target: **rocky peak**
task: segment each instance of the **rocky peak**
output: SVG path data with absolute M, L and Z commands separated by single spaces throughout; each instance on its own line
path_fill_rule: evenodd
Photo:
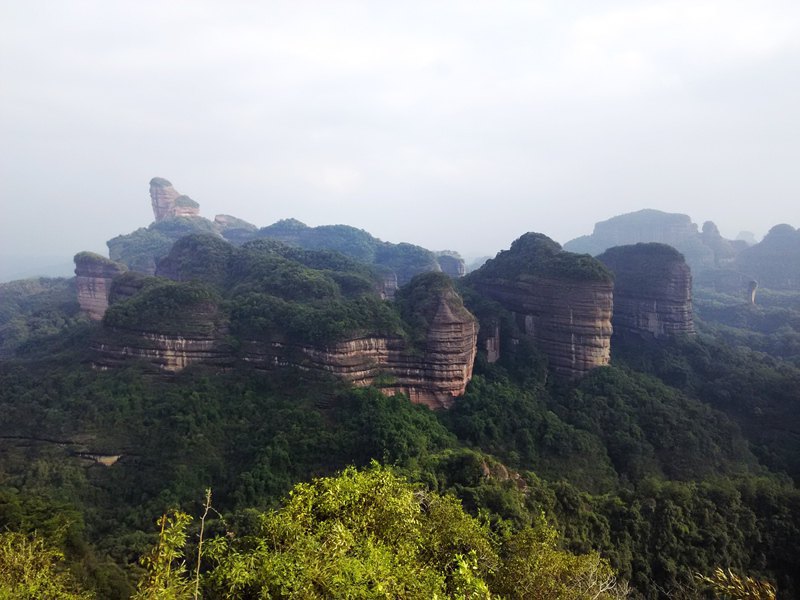
M 597 258 L 614 273 L 615 280 L 613 321 L 614 331 L 619 334 L 634 334 L 655 337 L 667 337 L 694 333 L 691 294 L 692 277 L 691 272 L 682 255 L 671 246 L 655 243 L 641 243 L 611 248 Z
M 187 196 L 179 194 L 167 179 L 156 177 L 150 180 L 150 190 L 151 202 L 156 222 L 172 217 L 190 217 L 199 216 L 199 204 Z

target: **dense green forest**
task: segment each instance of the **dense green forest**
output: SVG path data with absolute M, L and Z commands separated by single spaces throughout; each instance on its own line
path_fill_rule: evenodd
M 262 372 L 240 365 L 223 368 L 196 365 L 170 376 L 136 361 L 113 371 L 94 370 L 88 346 L 104 327 L 79 315 L 71 280 L 39 280 L 4 284 L 0 320 L 4 353 L 0 368 L 0 528 L 0 554 L 10 566 L 28 551 L 44 561 L 38 570 L 75 597 L 124 598 L 170 588 L 159 597 L 191 597 L 198 580 L 205 597 L 316 597 L 350 596 L 355 597 L 590 597 L 584 576 L 593 569 L 595 581 L 615 581 L 602 598 L 630 589 L 630 598 L 709 598 L 726 580 L 777 587 L 779 598 L 795 598 L 800 588 L 800 424 L 796 409 L 800 387 L 797 345 L 800 304 L 792 293 L 762 294 L 756 307 L 716 293 L 697 294 L 698 337 L 669 340 L 614 339 L 612 363 L 575 382 L 551 377 L 545 357 L 519 334 L 512 316 L 462 283 L 460 290 L 468 309 L 484 324 L 499 325 L 503 342 L 500 362 L 491 364 L 479 353 L 472 382 L 452 410 L 436 412 L 371 388 L 355 389 L 331 377 L 290 369 Z M 343 331 L 378 329 L 414 338 L 428 298 L 444 284 L 441 276 L 419 278 L 391 304 L 376 298 L 380 272 L 337 253 L 303 250 L 260 239 L 237 249 L 207 236 L 190 236 L 172 249 L 162 266 L 176 282 L 127 274 L 119 280 L 137 294 L 122 294 L 106 313 L 107 324 L 170 326 L 176 308 L 219 306 L 234 343 L 238 331 L 274 331 L 334 340 Z M 201 523 L 209 546 L 195 574 Z M 209 487 L 213 509 L 201 520 Z

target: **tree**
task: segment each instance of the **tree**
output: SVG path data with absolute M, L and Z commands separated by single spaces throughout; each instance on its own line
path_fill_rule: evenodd
M 95 596 L 82 590 L 69 574 L 59 569 L 59 564 L 63 559 L 63 555 L 58 551 L 48 547 L 42 539 L 36 536 L 30 537 L 18 532 L 2 532 L 0 536 L 0 597 L 4 600 L 26 600 L 34 598 L 41 600 L 89 600 Z

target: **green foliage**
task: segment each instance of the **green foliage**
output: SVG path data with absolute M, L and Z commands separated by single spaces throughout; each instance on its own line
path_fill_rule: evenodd
M 0 357 L 12 355 L 24 342 L 35 343 L 41 341 L 45 338 L 72 330 L 87 320 L 82 315 L 76 299 L 77 292 L 74 279 L 61 279 L 37 278 L 21 280 L 0 284 Z
M 581 281 L 598 281 L 609 282 L 614 278 L 604 265 L 587 254 L 576 254 L 562 250 L 561 246 L 543 234 L 535 233 L 527 233 L 513 242 L 510 249 L 501 252 L 494 258 L 489 260 L 479 269 L 469 276 L 470 281 L 488 278 L 513 279 L 531 277 L 547 277 L 562 278 Z
M 576 600 L 627 599 L 627 586 L 619 583 L 613 570 L 597 553 L 578 556 L 559 550 L 556 531 L 541 523 L 536 527 L 527 527 L 516 533 L 504 544 L 501 567 L 496 577 L 498 583 L 496 589 L 501 597 L 511 599 L 536 599 L 567 598 Z
M 660 289 L 672 276 L 672 272 L 676 264 L 685 264 L 683 255 L 671 246 L 659 243 L 638 243 L 633 245 L 617 246 L 610 248 L 596 258 L 613 272 L 615 279 L 615 292 L 640 292 L 647 290 Z
M 328 250 L 337 252 L 363 263 L 377 266 L 394 271 L 401 285 L 409 281 L 413 276 L 423 272 L 439 270 L 435 255 L 426 249 L 406 243 L 394 244 L 380 241 L 365 231 L 344 225 L 322 226 L 311 228 L 293 219 L 287 219 L 261 229 L 258 233 L 259 237 L 267 238 L 309 250 Z
M 43 540 L 37 537 L 31 537 L 15 532 L 0 532 L 0 598 L 11 600 L 26 600 L 35 598 L 42 600 L 88 600 L 94 596 L 80 587 L 68 574 L 59 569 L 59 564 L 63 559 L 63 555 L 58 551 L 46 546 Z
M 217 235 L 213 223 L 201 217 L 175 217 L 153 223 L 147 228 L 140 228 L 129 234 L 117 236 L 108 241 L 109 253 L 111 260 L 125 264 L 129 269 L 149 274 L 155 274 L 159 261 L 168 254 L 174 242 L 184 236 L 195 233 Z
M 464 320 L 475 319 L 464 306 L 462 299 L 455 290 L 451 278 L 442 273 L 430 272 L 415 276 L 409 283 L 398 290 L 395 296 L 395 302 L 403 319 L 408 326 L 412 342 L 420 346 L 424 344 L 428 330 L 439 310 L 443 302 L 452 314 Z
M 191 520 L 190 516 L 180 511 L 169 515 L 164 514 L 158 523 L 160 530 L 157 544 L 150 553 L 142 557 L 141 562 L 147 574 L 140 580 L 137 591 L 131 600 L 187 600 L 192 597 L 193 587 L 183 557 L 183 550 L 187 540 L 187 528 Z
M 483 528 L 462 512 L 454 500 L 426 493 L 399 479 L 388 470 L 374 466 L 363 473 L 348 468 L 339 476 L 296 485 L 284 508 L 263 516 L 256 536 L 211 542 L 216 563 L 210 577 L 214 587 L 227 597 L 255 596 L 324 598 L 329 597 L 357 597 L 361 598 L 396 597 L 423 598 L 448 597 L 465 578 L 454 577 L 460 556 L 472 556 L 469 564 L 485 574 L 497 560 Z
M 647 344 L 632 340 L 621 340 L 615 347 L 615 358 L 636 370 L 654 374 L 666 383 L 679 388 L 692 397 L 698 398 L 719 411 L 723 412 L 740 427 L 743 434 L 750 442 L 754 452 L 763 463 L 775 471 L 784 471 L 796 479 L 800 476 L 800 418 L 795 408 L 800 381 L 800 369 L 780 360 L 742 348 L 735 348 L 711 338 L 699 337 L 691 339 L 676 340 Z
M 158 284 L 148 287 L 132 298 L 111 305 L 104 316 L 103 323 L 108 327 L 124 329 L 136 332 L 152 332 L 164 335 L 212 335 L 217 327 L 217 312 L 220 299 L 214 290 L 205 285 L 196 282 L 178 283 L 164 280 Z
M 626 587 L 618 585 L 613 571 L 597 553 L 577 556 L 559 548 L 558 534 L 542 520 L 516 533 L 496 537 L 486 524 L 467 515 L 454 497 L 430 492 L 399 477 L 392 471 L 375 463 L 362 472 L 350 467 L 338 475 L 296 485 L 282 508 L 261 514 L 241 535 L 234 532 L 219 533 L 206 541 L 211 565 L 205 565 L 201 592 L 219 598 L 267 597 L 272 598 L 462 598 L 605 599 L 624 598 Z M 170 519 L 162 517 L 158 544 L 144 560 L 149 569 L 135 598 L 186 598 L 189 585 L 183 564 L 188 518 L 179 512 Z

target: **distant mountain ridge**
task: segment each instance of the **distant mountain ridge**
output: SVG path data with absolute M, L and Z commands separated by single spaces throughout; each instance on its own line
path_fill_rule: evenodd
M 710 221 L 705 222 L 700 230 L 688 215 L 645 209 L 621 215 L 596 223 L 592 234 L 573 239 L 564 245 L 565 250 L 587 253 L 596 256 L 615 246 L 642 243 L 660 243 L 669 245 L 681 252 L 691 268 L 695 285 L 711 288 L 717 291 L 747 297 L 754 283 L 774 290 L 800 290 L 800 232 L 790 225 L 782 224 L 774 226 L 761 242 L 751 245 L 742 239 L 730 240 L 722 237 L 716 225 Z

